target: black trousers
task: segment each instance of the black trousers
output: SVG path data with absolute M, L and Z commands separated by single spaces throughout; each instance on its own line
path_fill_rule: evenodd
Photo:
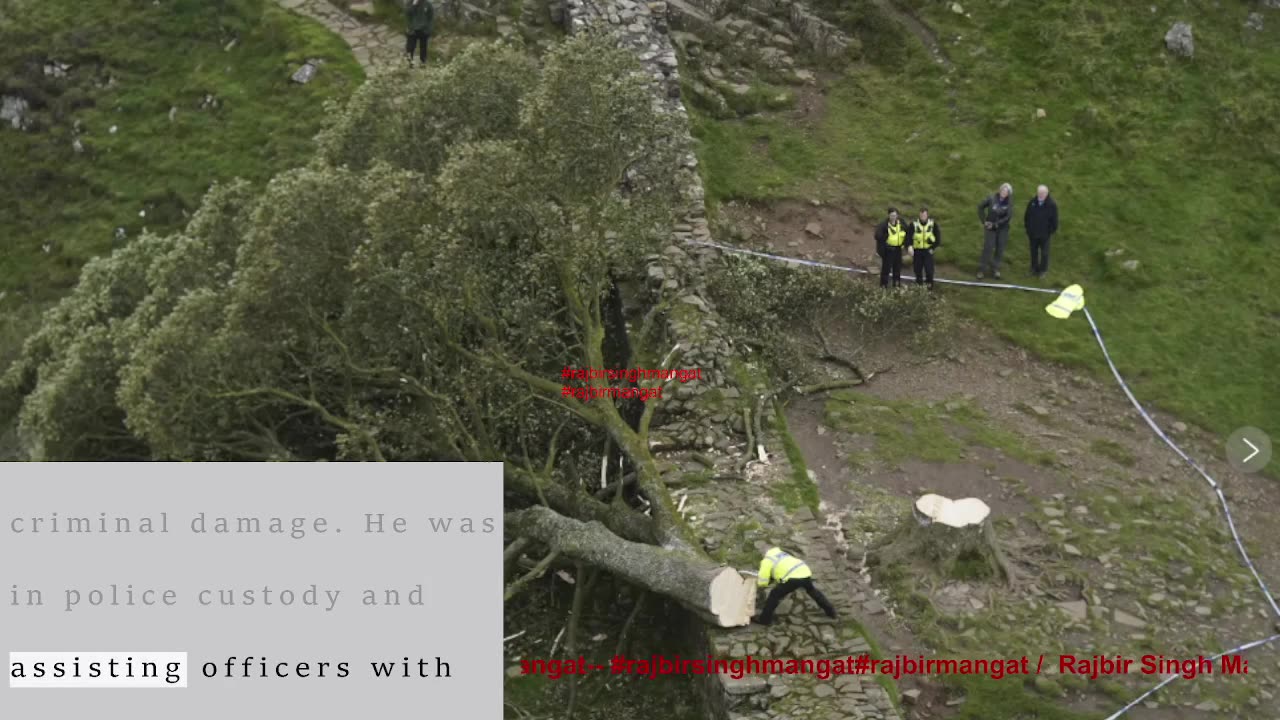
M 1049 264 L 1050 237 L 1037 238 L 1032 236 L 1029 240 L 1030 246 L 1031 268 L 1032 273 L 1040 273 L 1047 272 Z
M 928 287 L 932 288 L 934 284 L 934 261 L 933 254 L 928 250 L 915 250 L 913 258 L 913 268 L 917 284 L 927 283 Z
M 429 34 L 422 32 L 410 32 L 407 34 L 406 47 L 406 53 L 411 60 L 416 46 L 419 50 L 420 54 L 420 61 L 425 64 L 427 60 L 427 50 L 429 38 Z
M 834 618 L 836 614 L 835 609 L 823 594 L 814 585 L 812 578 L 787 580 L 772 589 L 766 599 L 765 605 L 759 616 L 760 622 L 767 624 L 772 622 L 777 608 L 781 601 L 793 592 L 803 588 L 818 606 L 830 617 Z
M 902 256 L 902 247 L 885 247 L 881 256 L 882 262 L 882 266 L 880 276 L 880 283 L 881 287 L 888 287 L 890 275 L 892 275 L 892 283 L 894 287 L 900 286 L 901 282 Z

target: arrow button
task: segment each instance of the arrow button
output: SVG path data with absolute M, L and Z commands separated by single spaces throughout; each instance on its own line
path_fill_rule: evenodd
M 1251 473 L 1259 471 L 1269 463 L 1272 453 L 1272 444 L 1268 435 L 1263 431 L 1255 427 L 1242 427 L 1233 432 L 1226 442 L 1227 457 L 1231 465 L 1238 471 L 1246 473 Z

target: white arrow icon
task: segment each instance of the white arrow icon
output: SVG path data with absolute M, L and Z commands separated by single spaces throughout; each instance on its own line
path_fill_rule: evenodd
M 1253 452 L 1244 458 L 1240 461 L 1246 463 L 1259 454 L 1260 450 L 1246 438 L 1241 438 L 1242 442 L 1248 446 Z

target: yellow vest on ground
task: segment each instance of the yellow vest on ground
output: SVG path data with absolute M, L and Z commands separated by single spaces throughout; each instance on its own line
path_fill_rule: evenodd
M 900 222 L 896 225 L 887 225 L 887 236 L 886 244 L 890 247 L 901 247 L 904 243 L 906 234 L 905 229 Z
M 928 249 L 934 242 L 935 237 L 933 230 L 935 222 L 931 219 L 922 225 L 918 220 L 913 222 L 913 240 L 912 244 L 915 249 Z
M 758 587 L 765 587 L 774 582 L 782 583 L 790 580 L 808 578 L 812 577 L 812 573 L 806 563 L 799 558 L 789 554 L 774 546 L 766 552 L 761 562 L 758 575 Z
M 1075 311 L 1082 309 L 1085 304 L 1082 287 L 1076 283 L 1064 289 L 1055 301 L 1046 307 L 1046 311 L 1052 316 L 1059 319 L 1066 319 Z

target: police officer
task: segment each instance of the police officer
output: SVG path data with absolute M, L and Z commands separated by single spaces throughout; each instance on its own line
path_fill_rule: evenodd
M 899 287 L 901 283 L 902 252 L 906 241 L 907 230 L 899 220 L 897 208 L 889 207 L 887 219 L 878 225 L 875 234 L 877 253 L 882 259 L 880 282 L 881 287 L 889 287 L 889 279 L 892 274 L 893 287 Z
M 776 547 L 769 547 L 764 553 L 758 573 L 758 587 L 765 588 L 775 582 L 779 583 L 769 592 L 762 612 L 751 620 L 763 625 L 772 624 L 777 607 L 784 598 L 799 589 L 804 589 L 819 607 L 833 620 L 837 617 L 836 610 L 823 594 L 814 586 L 811 570 L 803 560 Z M 758 544 L 757 548 L 763 548 L 765 544 Z
M 936 222 L 929 217 L 928 207 L 922 207 L 919 212 L 919 219 L 913 222 L 909 229 L 908 238 L 913 254 L 913 268 L 917 285 L 927 283 L 928 288 L 932 290 L 934 286 L 934 249 L 940 245 L 940 228 Z

